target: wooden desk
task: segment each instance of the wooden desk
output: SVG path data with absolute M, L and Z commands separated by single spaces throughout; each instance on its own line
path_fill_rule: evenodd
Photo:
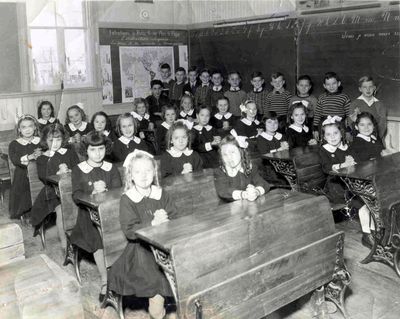
M 336 232 L 328 200 L 324 197 L 319 197 L 280 189 L 276 189 L 252 202 L 246 201 L 237 201 L 222 206 L 217 210 L 182 217 L 164 224 L 139 230 L 136 233 L 139 238 L 151 245 L 157 262 L 162 268 L 170 284 L 176 301 L 179 318 L 245 318 L 250 319 L 261 318 L 317 288 L 328 283 L 333 279 L 335 283 L 326 285 L 326 298 L 333 300 L 344 313 L 343 294 L 351 278 L 343 262 L 343 247 L 344 233 Z
M 326 178 L 322 170 L 322 167 L 320 163 L 319 152 L 319 146 L 309 146 L 307 147 L 300 147 L 289 150 L 280 151 L 261 155 L 261 158 L 269 160 L 276 171 L 284 176 L 293 190 L 297 190 L 305 192 L 313 192 L 318 189 L 323 187 Z
M 350 167 L 331 172 L 330 174 L 340 177 L 351 191 L 360 197 L 370 210 L 372 218 L 375 224 L 376 232 L 374 236 L 375 243 L 368 255 L 361 263 L 377 262 L 381 262 L 388 265 L 393 268 L 400 277 L 400 232 L 399 215 L 397 206 L 400 200 L 399 196 L 400 192 L 400 153 L 396 153 L 385 157 L 370 161 L 362 162 Z

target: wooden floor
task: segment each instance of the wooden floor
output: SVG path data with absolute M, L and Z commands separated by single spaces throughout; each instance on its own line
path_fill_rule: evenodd
M 369 250 L 362 246 L 360 241 L 361 231 L 357 220 L 338 223 L 337 228 L 344 231 L 346 235 L 344 252 L 347 266 L 352 276 L 352 283 L 346 298 L 346 305 L 351 319 L 400 319 L 400 279 L 390 267 L 379 263 L 372 263 L 365 265 L 359 263 L 367 254 Z M 117 319 L 116 314 L 112 308 L 100 309 L 97 299 L 100 288 L 100 277 L 93 261 L 83 259 L 81 263 L 82 285 L 82 299 L 85 311 L 85 318 Z M 39 237 L 32 238 L 32 227 L 23 226 L 23 231 L 26 255 L 27 258 L 37 254 L 44 253 L 51 257 L 54 261 L 61 265 L 63 261 L 63 256 L 55 225 L 46 231 L 47 250 L 43 252 Z M 267 319 L 300 319 L 313 318 L 309 296 L 307 296 L 268 316 Z M 145 319 L 149 318 L 145 308 L 140 309 L 126 310 L 126 319 Z M 5 202 L 0 208 L 0 224 L 10 222 L 7 208 L 9 203 Z M 342 318 L 338 312 L 330 316 L 331 319 Z M 70 273 L 74 274 L 72 266 L 63 267 Z M 166 319 L 176 318 L 172 312 Z M 8 199 L 8 194 L 4 197 Z

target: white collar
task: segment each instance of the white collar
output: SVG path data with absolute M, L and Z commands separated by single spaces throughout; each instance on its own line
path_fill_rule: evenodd
M 46 155 L 48 157 L 53 157 L 56 152 L 62 154 L 60 155 L 64 155 L 67 151 L 67 149 L 65 148 L 61 148 L 59 149 L 55 152 L 50 150 L 48 150 L 43 154 Z
M 149 120 L 150 116 L 148 113 L 146 113 L 144 114 L 146 115 L 142 116 L 137 113 L 133 111 L 131 113 L 134 118 L 140 120 L 138 121 L 142 121 L 143 119 L 143 118 L 147 120 Z
M 230 87 L 230 91 L 233 92 L 235 92 L 240 91 L 240 87 Z
M 93 169 L 95 167 L 90 166 L 87 162 L 88 161 L 84 161 L 80 163 L 79 162 L 78 166 L 82 172 L 86 174 L 90 173 Z M 107 172 L 109 172 L 112 168 L 112 163 L 105 161 L 103 161 L 101 166 L 99 167 L 103 170 Z
M 214 85 L 212 89 L 213 89 L 214 92 L 218 92 L 222 90 L 222 85 L 216 86 Z
M 48 123 L 52 123 L 56 120 L 54 119 L 56 118 L 53 117 L 49 118 L 49 120 L 46 120 L 42 118 L 39 118 L 38 121 L 40 124 L 46 125 Z
M 140 144 L 141 140 L 139 137 L 135 136 L 131 137 L 133 138 L 128 138 L 124 136 L 121 136 L 119 139 L 122 143 L 128 146 L 130 142 L 130 141 L 134 141 L 136 144 Z
M 210 125 L 203 126 L 199 125 L 197 125 L 193 127 L 195 129 L 199 131 L 202 131 L 203 128 L 207 129 L 206 130 L 206 131 L 210 131 L 212 128 L 212 126 Z
M 29 144 L 33 144 L 35 145 L 39 144 L 40 140 L 40 138 L 36 136 L 30 141 L 28 141 L 24 139 L 21 137 L 17 139 L 17 142 L 22 145 L 25 146 Z
M 185 156 L 190 156 L 193 152 L 194 151 L 187 148 L 183 151 L 179 151 L 173 148 L 170 148 L 170 149 L 166 151 L 173 157 L 177 158 L 182 156 L 182 154 L 187 155 Z
M 135 188 L 137 187 L 132 187 L 132 188 L 125 192 L 125 193 L 134 203 L 138 203 L 142 201 L 142 200 L 145 196 L 138 192 L 139 191 Z M 157 200 L 160 200 L 161 198 L 162 192 L 162 188 L 154 185 L 153 186 L 152 184 L 150 193 L 148 197 L 149 198 Z
M 209 87 L 209 83 L 206 84 L 202 83 L 202 87 Z
M 348 145 L 341 142 L 339 146 L 336 147 L 327 143 L 322 146 L 324 149 L 331 153 L 335 153 L 337 149 L 339 149 L 343 151 L 346 151 L 348 149 Z
M 232 115 L 232 113 L 228 112 L 223 115 L 219 113 L 217 113 L 213 116 L 216 118 L 219 120 L 220 120 L 224 117 L 225 119 L 229 119 Z
M 252 121 L 250 121 L 250 120 L 246 118 L 242 118 L 241 121 L 243 123 L 248 126 L 251 126 L 253 122 L 254 123 L 257 125 L 261 124 L 260 123 L 257 119 L 255 119 Z
M 161 125 L 168 130 L 169 130 L 169 129 L 171 125 L 164 121 L 164 123 L 163 121 Z
M 363 139 L 368 142 L 371 142 L 371 140 L 375 141 L 378 139 L 373 135 L 367 136 L 363 134 L 359 133 L 358 132 L 357 137 L 359 137 Z
M 262 87 L 257 89 L 255 88 L 253 88 L 253 92 L 255 93 L 259 93 L 263 91 L 263 88 Z
M 74 132 L 77 130 L 81 131 L 82 132 L 86 129 L 87 125 L 87 122 L 83 121 L 81 122 L 81 126 L 78 128 L 75 127 L 73 123 L 69 123 L 68 125 L 71 131 Z
M 104 134 L 107 138 L 110 134 L 110 131 L 104 130 L 103 132 L 103 136 Z
M 296 131 L 296 132 L 300 133 L 304 130 L 305 133 L 308 133 L 309 132 L 309 128 L 305 125 L 304 125 L 301 127 L 299 127 L 293 124 L 292 123 L 289 127 Z
M 282 139 L 283 135 L 281 133 L 277 132 L 273 135 L 271 135 L 266 132 L 263 132 L 259 135 L 261 136 L 267 140 L 270 141 L 272 141 L 274 138 L 279 141 L 280 140 Z
M 186 113 L 182 110 L 180 113 L 181 116 L 184 117 L 188 116 L 192 116 L 194 112 L 194 109 L 192 109 L 187 113 Z
M 369 101 L 362 95 L 361 95 L 356 99 L 363 100 L 369 107 L 373 105 L 372 104 L 379 101 L 376 97 L 374 97 Z

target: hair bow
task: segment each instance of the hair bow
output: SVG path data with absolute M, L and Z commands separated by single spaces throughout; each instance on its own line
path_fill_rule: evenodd
M 295 100 L 297 101 L 293 101 L 292 104 L 293 105 L 299 103 L 301 103 L 304 107 L 308 108 L 309 104 L 309 102 L 305 100 Z
M 240 104 L 239 107 L 241 112 L 246 113 L 247 111 L 246 105 L 244 104 Z
M 123 167 L 128 168 L 128 167 L 132 160 L 138 156 L 139 155 L 143 155 L 145 156 L 153 159 L 154 157 L 154 156 L 147 152 L 137 149 L 134 150 L 134 151 L 128 154 L 123 164 Z
M 235 138 L 239 145 L 239 147 L 243 148 L 247 148 L 248 146 L 248 142 L 246 141 L 247 137 L 245 136 L 239 136 L 235 130 L 233 128 L 230 132 L 231 135 Z
M 84 106 L 82 102 L 79 102 L 74 105 L 78 106 L 81 110 L 84 110 Z
M 342 118 L 343 117 L 337 116 L 332 116 L 328 115 L 328 117 L 323 121 L 322 126 L 323 126 L 336 123 L 339 122 L 341 122 Z

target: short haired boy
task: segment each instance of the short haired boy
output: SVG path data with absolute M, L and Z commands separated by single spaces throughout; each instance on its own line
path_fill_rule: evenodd
M 297 81 L 296 88 L 296 95 L 290 99 L 290 106 L 296 103 L 302 103 L 306 107 L 307 111 L 307 120 L 306 122 L 307 126 L 312 127 L 313 123 L 314 113 L 317 103 L 317 99 L 314 95 L 310 94 L 313 84 L 311 78 L 307 75 L 300 75 Z
M 245 91 L 241 90 L 240 85 L 241 81 L 241 77 L 238 71 L 233 71 L 228 74 L 228 82 L 230 86 L 229 90 L 224 93 L 225 97 L 229 98 L 230 106 L 230 111 L 235 117 L 240 118 L 242 113 L 240 109 L 240 105 L 246 100 L 247 95 Z
M 162 94 L 167 97 L 169 97 L 169 93 L 173 80 L 171 77 L 171 68 L 169 64 L 167 63 L 163 63 L 160 67 L 160 73 L 161 79 L 160 79 L 163 85 Z
M 196 92 L 197 87 L 201 85 L 201 81 L 198 78 L 198 74 L 197 67 L 195 66 L 193 66 L 188 69 L 188 81 L 185 85 L 183 89 L 183 90 L 185 94 L 189 93 L 194 96 Z
M 202 106 L 210 107 L 210 102 L 211 104 L 210 97 L 211 90 L 210 81 L 210 73 L 208 69 L 205 69 L 201 70 L 200 75 L 201 84 L 196 90 L 195 97 L 194 95 L 194 100 L 195 108 L 198 108 Z
M 210 94 L 210 101 L 212 109 L 211 108 L 212 114 L 219 112 L 218 111 L 216 107 L 217 103 L 220 98 L 224 97 L 224 93 L 225 91 L 223 87 L 223 79 L 221 71 L 215 69 L 212 73 L 211 77 L 212 87 Z
M 376 88 L 373 78 L 369 76 L 364 76 L 359 79 L 359 90 L 361 94 L 358 98 L 351 102 L 350 106 L 349 115 L 349 124 L 353 124 L 357 117 L 357 115 L 363 112 L 367 112 L 371 114 L 375 119 L 377 123 L 378 130 L 379 136 L 382 140 L 384 138 L 387 127 L 387 111 L 382 101 L 378 100 L 374 95 Z
M 170 101 L 177 106 L 178 105 L 181 98 L 183 96 L 186 77 L 186 71 L 183 67 L 179 67 L 176 69 L 175 76 L 175 81 L 172 82 L 170 87 L 169 96 Z
M 251 100 L 255 101 L 257 108 L 257 113 L 259 118 L 261 119 L 265 109 L 267 108 L 267 98 L 268 92 L 265 88 L 264 83 L 264 78 L 262 73 L 258 71 L 251 73 L 251 78 L 252 90 L 247 93 L 247 100 Z
M 159 80 L 152 80 L 150 84 L 151 88 L 151 95 L 147 96 L 146 100 L 149 106 L 150 121 L 157 124 L 156 125 L 156 126 L 162 122 L 161 114 L 162 112 L 162 106 L 169 104 L 169 99 L 163 95 L 162 94 L 163 83 Z

